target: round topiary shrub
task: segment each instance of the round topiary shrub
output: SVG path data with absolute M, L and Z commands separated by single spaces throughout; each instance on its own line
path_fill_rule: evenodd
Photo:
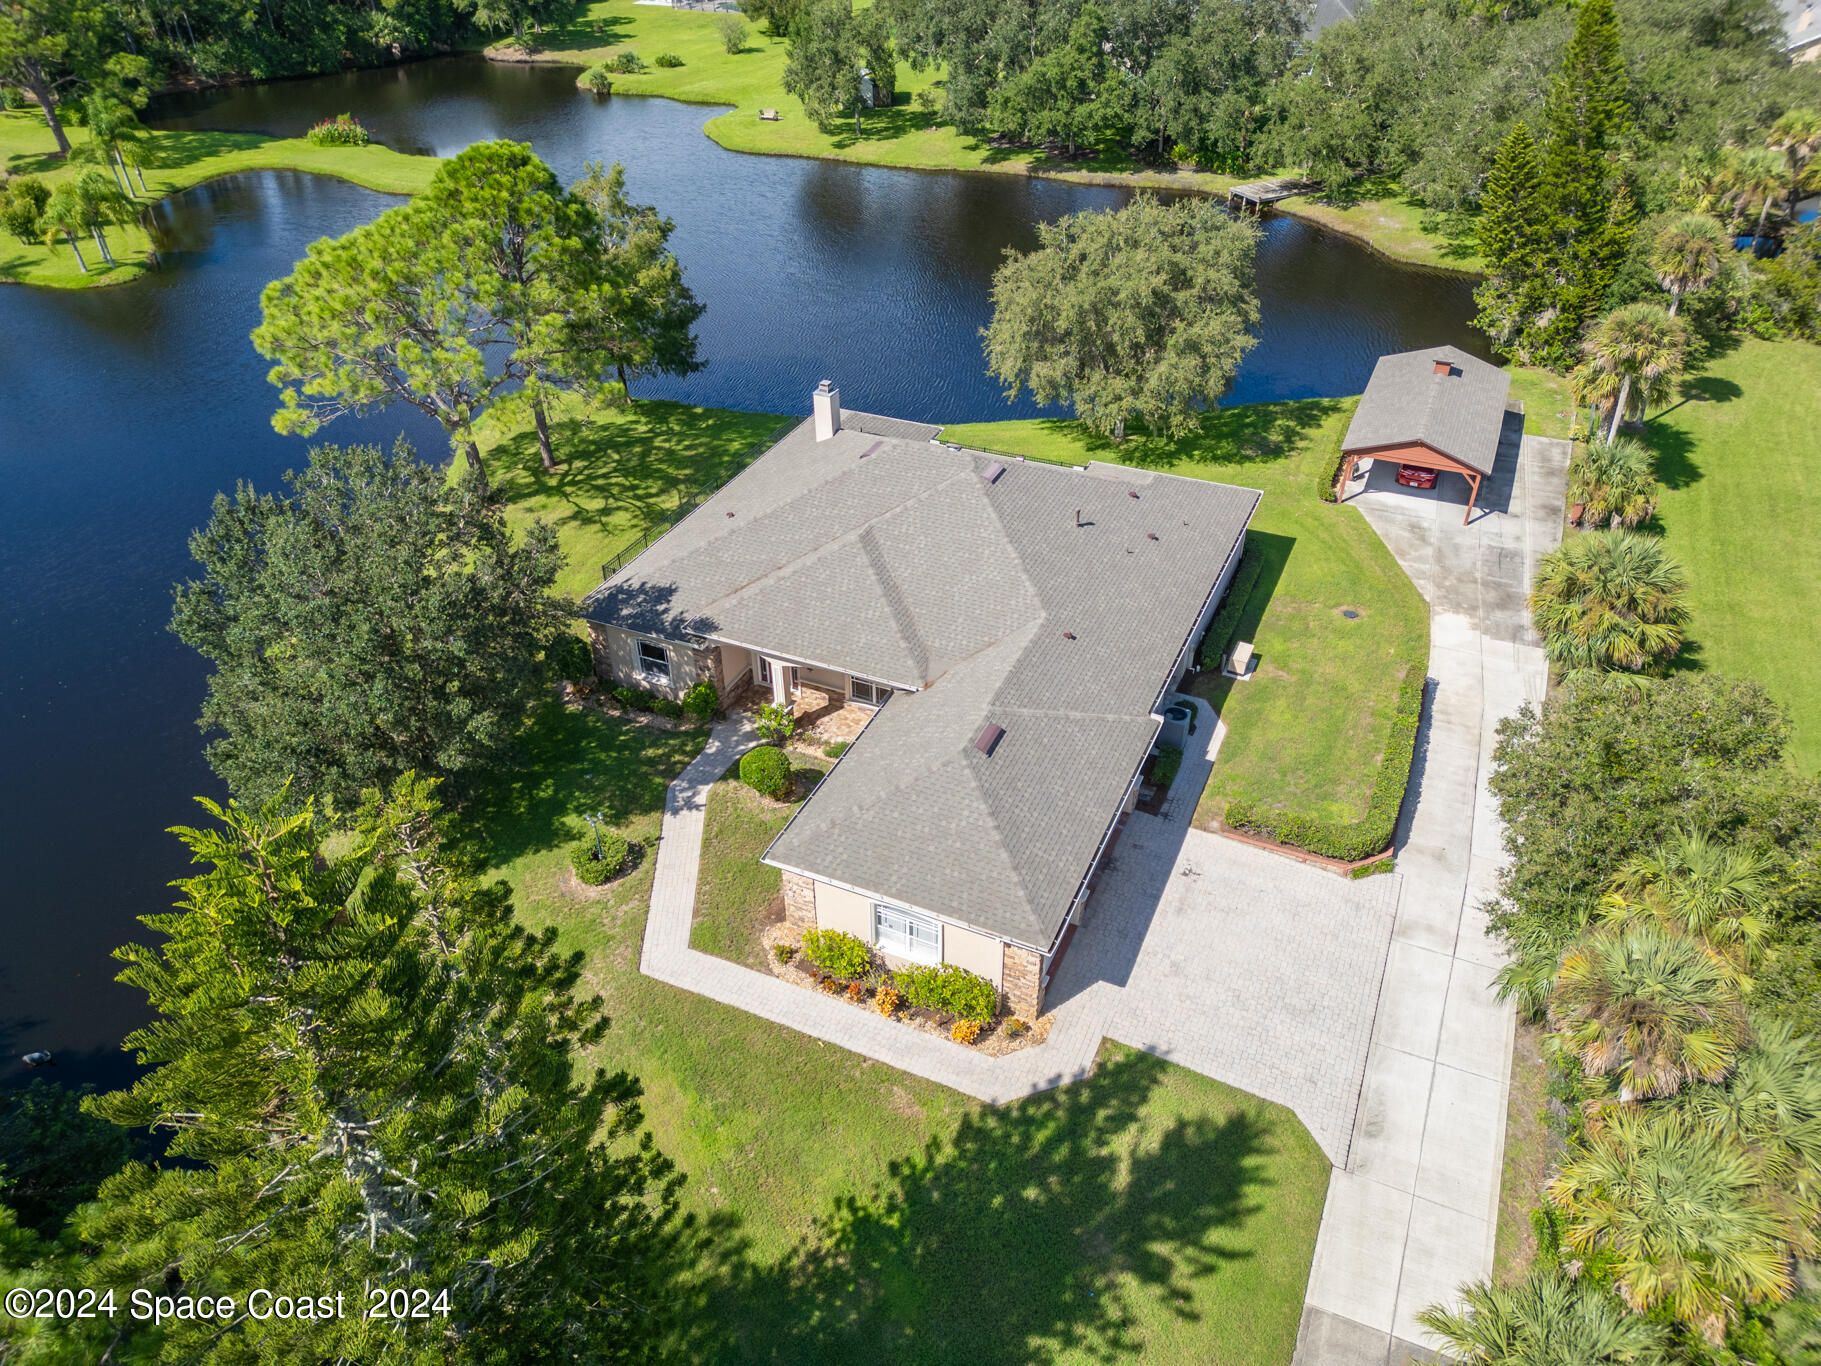
M 792 792 L 793 782 L 789 760 L 784 751 L 774 746 L 761 745 L 747 752 L 740 762 L 740 779 L 760 794 L 775 800 L 784 800 Z
M 627 841 L 616 833 L 604 832 L 599 837 L 600 858 L 596 858 L 596 839 L 591 836 L 580 841 L 572 847 L 570 855 L 571 866 L 579 881 L 590 886 L 603 885 L 620 873 L 626 866 L 630 850 Z

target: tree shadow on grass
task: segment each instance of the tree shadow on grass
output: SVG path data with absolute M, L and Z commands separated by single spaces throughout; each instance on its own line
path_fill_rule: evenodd
M 719 486 L 745 466 L 755 449 L 768 445 L 787 423 L 776 416 L 702 408 L 661 400 L 644 400 L 603 413 L 584 412 L 557 417 L 551 424 L 552 445 L 560 468 L 550 473 L 542 468 L 535 432 L 524 426 L 488 444 L 489 471 L 502 498 L 554 523 L 589 527 L 613 546 L 635 540 L 644 529 L 668 525 L 695 495 Z
M 685 1312 L 679 1356 L 692 1361 L 793 1363 L 879 1362 L 1016 1366 L 1054 1361 L 1065 1352 L 1107 1362 L 1144 1351 L 1137 1300 L 1158 1297 L 1180 1320 L 1194 1323 L 1200 1283 L 1255 1255 L 1259 1191 L 1273 1181 L 1263 1168 L 1278 1148 L 1273 1116 L 1245 1107 L 1224 1115 L 1176 1117 L 1151 1143 L 1134 1144 L 1144 1109 L 1170 1066 L 1147 1053 L 1122 1051 L 1103 1062 L 1090 1079 L 1004 1107 L 977 1109 L 949 1139 L 933 1138 L 920 1156 L 891 1163 L 888 1178 L 870 1193 L 838 1199 L 790 1254 L 771 1265 L 755 1264 L 732 1226 L 709 1227 L 696 1249 L 698 1301 Z
M 553 700 L 537 708 L 519 738 L 515 755 L 462 796 L 459 825 L 489 864 L 506 864 L 529 853 L 555 848 L 573 841 L 583 830 L 582 815 L 601 812 L 610 827 L 662 811 L 668 784 L 702 747 L 702 732 L 686 729 L 674 731 L 609 717 L 592 709 L 569 710 Z
M 1131 426 L 1125 440 L 1117 442 L 1092 432 L 1075 419 L 1055 418 L 1038 420 L 1040 429 L 1079 447 L 1086 458 L 1165 472 L 1193 465 L 1227 466 L 1276 463 L 1299 454 L 1305 435 L 1318 428 L 1352 400 L 1314 399 L 1268 404 L 1248 404 L 1210 410 L 1203 415 L 1201 430 L 1182 438 L 1157 437 Z
M 1646 425 L 1643 435 L 1644 444 L 1651 453 L 1657 479 L 1669 490 L 1685 489 L 1703 478 L 1702 468 L 1693 460 L 1694 440 L 1689 434 L 1675 427 L 1652 421 Z

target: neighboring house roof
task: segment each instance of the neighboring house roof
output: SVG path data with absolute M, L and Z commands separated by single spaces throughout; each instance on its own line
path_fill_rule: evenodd
M 1356 17 L 1366 0 L 1314 0 L 1310 7 L 1310 16 L 1305 32 L 1315 34 L 1339 21 Z
M 1783 19 L 1786 51 L 1794 52 L 1821 41 L 1821 4 L 1814 0 L 1779 0 Z
M 1056 467 L 871 433 L 879 420 L 847 412 L 840 433 L 819 443 L 805 422 L 584 602 L 588 619 L 674 637 L 707 636 L 915 689 L 894 695 L 773 845 L 766 859 L 1042 949 L 1048 949 L 1156 731 L 1153 709 L 1259 499 L 1254 490 L 1112 466 Z M 1004 730 L 988 754 L 974 745 L 989 722 Z
M 1504 420 L 1511 379 L 1505 371 L 1449 345 L 1380 357 L 1341 444 L 1343 451 L 1351 452 L 1421 443 L 1483 474 L 1491 474 Z M 1449 364 L 1447 372 L 1439 371 L 1441 361 Z

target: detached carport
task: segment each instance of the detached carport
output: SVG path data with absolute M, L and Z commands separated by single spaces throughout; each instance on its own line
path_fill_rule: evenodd
M 1445 346 L 1380 357 L 1343 441 L 1342 498 L 1360 460 L 1382 461 L 1464 476 L 1472 489 L 1462 524 L 1470 522 L 1484 479 L 1491 475 L 1500 443 L 1510 385 L 1509 374 L 1456 348 Z

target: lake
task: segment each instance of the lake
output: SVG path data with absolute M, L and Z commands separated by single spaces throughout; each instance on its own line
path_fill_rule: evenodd
M 287 272 L 311 239 L 345 232 L 397 201 L 332 180 L 273 171 L 211 182 L 158 207 L 165 268 L 130 286 L 74 292 L 0 288 L 0 473 L 3 706 L 0 820 L 8 873 L 0 924 L 0 1084 L 20 1082 L 19 1054 L 41 1047 L 57 1054 L 56 1080 L 116 1086 L 133 1074 L 119 1040 L 146 1017 L 143 996 L 114 983 L 113 946 L 146 933 L 133 917 L 167 908 L 186 865 L 166 826 L 203 819 L 193 795 L 223 795 L 203 761 L 195 719 L 203 692 L 204 664 L 166 631 L 172 584 L 190 573 L 186 536 L 207 518 L 211 497 L 245 479 L 266 490 L 306 455 L 306 443 L 271 432 L 275 394 L 249 341 L 263 285 Z M 1127 192 L 998 174 L 930 174 L 727 153 L 700 132 L 719 109 L 577 92 L 572 69 L 498 65 L 466 57 L 170 98 L 147 114 L 156 125 L 298 133 L 324 116 L 352 110 L 389 146 L 444 155 L 497 136 L 527 141 L 568 181 L 591 159 L 625 163 L 630 194 L 677 221 L 672 244 L 707 311 L 700 328 L 703 371 L 680 381 L 645 381 L 637 393 L 758 411 L 804 413 L 815 381 L 836 380 L 847 406 L 935 422 L 1035 415 L 1033 404 L 1009 405 L 982 367 L 978 331 L 988 321 L 990 276 L 1008 249 L 1034 246 L 1036 225 L 1074 211 L 1118 207 Z M 1260 338 L 1227 402 L 1355 394 L 1381 352 L 1449 342 L 1484 356 L 1466 278 L 1397 265 L 1355 243 L 1287 218 L 1267 216 L 1259 252 Z M 389 440 L 401 430 L 438 457 L 441 438 L 419 418 L 399 412 L 328 428 L 324 440 Z

